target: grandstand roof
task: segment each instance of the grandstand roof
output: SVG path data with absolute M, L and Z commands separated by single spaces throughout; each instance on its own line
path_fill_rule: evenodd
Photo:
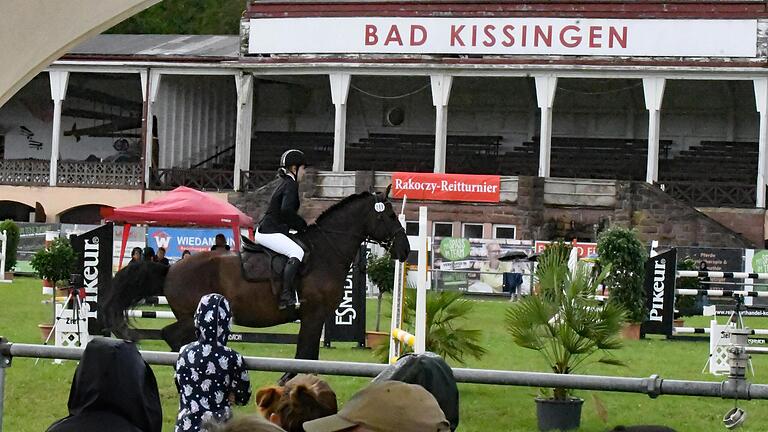
M 177 59 L 190 58 L 206 60 L 237 60 L 239 53 L 239 43 L 240 37 L 236 35 L 143 35 L 101 34 L 77 46 L 67 53 L 64 58 L 92 58 L 115 57 L 126 58 L 165 57 L 169 59 Z

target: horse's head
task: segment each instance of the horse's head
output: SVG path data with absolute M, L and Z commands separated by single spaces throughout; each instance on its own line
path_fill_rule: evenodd
M 405 261 L 410 251 L 410 247 L 408 239 L 404 229 L 400 223 L 389 199 L 390 185 L 384 194 L 379 193 L 372 195 L 371 205 L 373 207 L 366 222 L 366 226 L 367 236 L 373 240 L 382 243 L 393 257 L 401 262 Z

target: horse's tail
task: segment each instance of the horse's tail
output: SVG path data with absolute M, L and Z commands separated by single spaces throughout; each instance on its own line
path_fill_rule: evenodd
M 128 327 L 128 318 L 127 311 L 137 305 L 145 298 L 162 294 L 165 280 L 170 266 L 151 262 L 142 262 L 137 264 L 130 265 L 118 271 L 112 281 L 111 287 L 100 301 L 100 314 L 103 320 L 105 329 L 110 331 L 119 337 L 133 339 Z

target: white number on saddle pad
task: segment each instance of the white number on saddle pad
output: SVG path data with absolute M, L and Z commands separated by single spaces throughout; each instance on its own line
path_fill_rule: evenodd
M 380 202 L 376 202 L 374 208 L 377 213 L 379 213 L 384 212 L 385 208 L 385 207 L 384 203 Z

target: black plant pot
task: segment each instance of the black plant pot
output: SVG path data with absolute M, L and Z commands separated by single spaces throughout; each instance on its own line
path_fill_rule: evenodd
M 536 398 L 538 429 L 543 432 L 548 431 L 565 431 L 579 429 L 580 423 L 583 399 L 577 398 L 573 398 L 565 400 L 556 400 L 552 399 Z

